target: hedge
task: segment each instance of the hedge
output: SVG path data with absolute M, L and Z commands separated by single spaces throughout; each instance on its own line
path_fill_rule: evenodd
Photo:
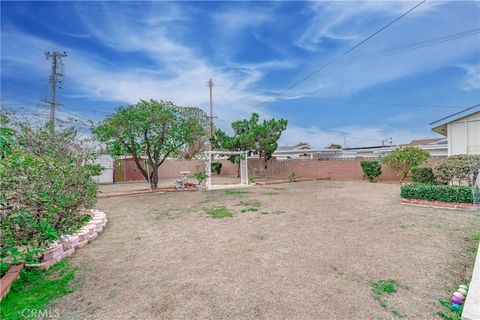
M 436 180 L 435 176 L 431 167 L 416 167 L 411 170 L 411 174 L 412 180 L 413 182 L 422 183 L 432 184 L 436 184 Z
M 473 203 L 474 196 L 472 188 L 468 186 L 446 185 L 439 185 L 416 183 L 412 183 L 410 184 L 406 184 L 401 187 L 401 197 L 405 198 L 423 200 L 437 201 L 461 203 Z M 477 194 L 480 192 L 477 187 Z

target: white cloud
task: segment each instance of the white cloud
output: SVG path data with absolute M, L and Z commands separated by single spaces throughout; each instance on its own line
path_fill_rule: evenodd
M 458 66 L 467 72 L 464 78 L 460 84 L 460 87 L 464 90 L 468 91 L 473 90 L 479 90 L 480 88 L 480 64 L 472 65 L 467 64 L 463 64 Z
M 345 40 L 351 42 L 359 40 L 365 33 L 365 26 L 372 17 L 384 18 L 387 17 L 397 17 L 416 5 L 418 2 L 406 1 L 355 1 L 354 3 L 350 1 L 339 1 L 327 2 L 319 1 L 311 4 L 307 13 L 313 15 L 312 21 L 296 43 L 300 48 L 310 51 L 318 51 L 324 40 L 328 39 Z M 437 1 L 424 3 L 419 7 L 415 11 L 412 15 L 418 17 L 425 13 L 435 9 L 437 6 L 442 5 L 442 2 Z M 367 28 L 367 32 L 373 32 Z

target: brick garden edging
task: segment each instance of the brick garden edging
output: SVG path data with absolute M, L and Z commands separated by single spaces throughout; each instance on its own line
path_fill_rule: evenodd
M 2 299 L 9 291 L 11 286 L 18 277 L 19 277 L 20 273 L 24 266 L 24 264 L 20 264 L 18 265 L 12 265 L 9 269 L 0 280 L 0 299 Z
M 108 221 L 106 214 L 97 210 L 86 210 L 86 213 L 90 215 L 92 218 L 89 222 L 76 233 L 67 237 L 65 237 L 58 243 L 43 253 L 39 263 L 33 264 L 26 264 L 25 267 L 43 269 L 47 269 L 56 263 L 73 254 L 75 250 L 84 247 L 88 242 L 97 238 L 99 232 L 101 232 Z
M 478 210 L 480 209 L 479 205 L 468 203 L 456 203 L 439 201 L 421 200 L 417 199 L 401 198 L 401 204 L 417 206 L 426 207 L 440 208 L 445 209 L 451 209 L 471 211 Z

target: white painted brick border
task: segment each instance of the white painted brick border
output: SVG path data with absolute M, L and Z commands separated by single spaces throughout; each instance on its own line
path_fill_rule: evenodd
M 61 260 L 73 254 L 75 250 L 83 247 L 90 241 L 94 240 L 98 235 L 98 233 L 102 232 L 104 227 L 108 221 L 108 219 L 105 213 L 97 210 L 85 210 L 85 212 L 91 216 L 91 220 L 76 233 L 64 238 L 58 243 L 53 246 L 43 253 L 43 259 L 41 263 L 31 264 L 27 264 L 24 266 L 28 267 L 42 269 L 47 269 Z

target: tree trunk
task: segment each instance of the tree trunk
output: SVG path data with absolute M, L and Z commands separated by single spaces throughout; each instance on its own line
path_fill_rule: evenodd
M 158 188 L 158 180 L 159 182 L 158 172 L 159 166 L 156 166 L 152 168 L 152 171 L 150 175 L 150 185 L 153 191 L 154 190 Z
M 264 178 L 266 177 L 267 173 L 268 164 L 268 160 L 264 159 L 264 167 L 263 174 L 262 174 Z

